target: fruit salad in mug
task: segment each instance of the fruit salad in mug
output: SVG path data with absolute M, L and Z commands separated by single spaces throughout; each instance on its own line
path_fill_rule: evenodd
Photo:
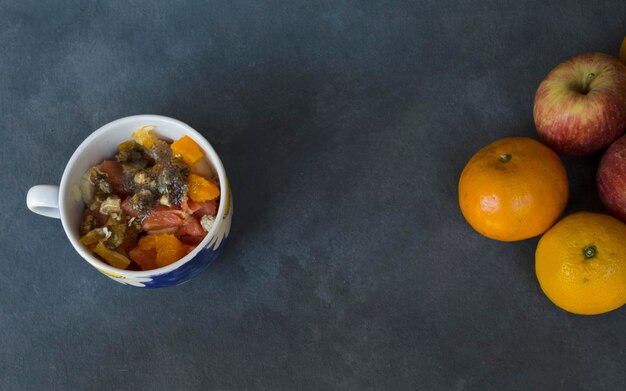
M 101 259 L 116 268 L 134 270 L 150 270 L 166 266 L 184 257 L 202 241 L 213 225 L 219 204 L 220 186 L 201 149 L 188 135 L 171 143 L 156 136 L 153 126 L 145 126 L 132 134 L 132 139 L 118 145 L 118 152 L 111 158 L 89 168 L 81 178 L 80 189 L 85 209 L 80 227 L 81 243 Z

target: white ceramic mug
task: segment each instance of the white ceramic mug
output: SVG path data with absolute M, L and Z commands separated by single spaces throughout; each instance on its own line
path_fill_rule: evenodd
M 156 115 L 137 115 L 116 120 L 101 127 L 84 140 L 71 157 L 65 169 L 59 186 L 47 185 L 32 186 L 27 195 L 27 205 L 30 210 L 43 216 L 60 218 L 66 234 L 76 251 L 97 270 L 118 282 L 129 285 L 150 288 L 178 285 L 196 276 L 212 262 L 222 250 L 230 230 L 233 211 L 230 188 L 222 162 L 208 141 L 199 133 L 183 122 L 167 117 Z M 79 185 L 81 177 L 86 170 L 105 159 L 109 159 L 116 153 L 118 144 L 132 138 L 131 134 L 143 126 L 156 126 L 155 132 L 164 139 L 176 140 L 186 135 L 190 137 L 200 146 L 218 178 L 221 190 L 219 206 L 214 224 L 204 239 L 196 248 L 183 258 L 165 267 L 147 271 L 137 271 L 117 269 L 98 259 L 80 241 L 80 225 L 85 207 L 80 194 Z

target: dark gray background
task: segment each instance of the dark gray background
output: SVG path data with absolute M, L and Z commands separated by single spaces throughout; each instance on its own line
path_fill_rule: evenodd
M 581 52 L 602 51 L 616 55 L 625 31 L 626 2 L 468 1 L 228 1 L 218 2 L 147 1 L 71 2 L 0 2 L 0 189 L 0 389 L 217 389 L 351 390 L 620 389 L 625 381 L 626 309 L 595 317 L 573 316 L 553 306 L 540 290 L 534 274 L 535 239 L 507 244 L 482 238 L 464 222 L 457 205 L 457 179 L 465 163 L 477 149 L 498 138 L 515 135 L 536 136 L 532 119 L 533 94 L 540 80 L 558 63 Z M 91 131 L 114 119 L 143 112 L 177 117 L 202 132 L 221 155 L 233 186 L 235 209 L 231 239 L 224 253 L 204 274 L 180 287 L 148 291 L 119 285 L 96 272 L 75 253 L 58 222 L 28 212 L 25 194 L 32 184 L 57 183 L 72 152 Z M 597 157 L 567 161 L 572 191 L 568 210 L 601 210 L 594 184 Z

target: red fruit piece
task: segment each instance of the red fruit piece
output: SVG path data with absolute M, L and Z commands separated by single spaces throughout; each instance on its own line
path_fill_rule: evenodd
M 130 197 L 127 197 L 122 201 L 121 206 L 122 209 L 125 214 L 131 217 L 139 217 L 140 213 L 140 212 L 133 208 L 130 202 Z
M 151 211 L 150 215 L 146 219 L 143 224 L 142 228 L 147 231 L 155 231 L 169 228 L 173 228 L 182 226 L 184 222 L 182 209 L 176 208 L 159 206 Z
M 202 227 L 198 219 L 190 215 L 185 221 L 183 225 L 176 230 L 176 236 L 183 242 L 190 245 L 194 246 L 198 244 L 203 240 L 207 233 Z
M 150 270 L 155 269 L 159 266 L 156 263 L 156 249 L 153 248 L 149 250 L 143 250 L 138 246 L 128 252 L 129 258 L 140 266 L 142 270 Z
M 597 174 L 597 187 L 600 198 L 607 210 L 614 216 L 626 224 L 626 135 L 620 138 L 611 145 L 605 153 L 600 163 Z
M 182 251 L 184 255 L 182 256 L 185 256 L 191 252 L 196 246 L 194 245 L 189 245 L 185 243 L 182 243 Z
M 100 164 L 99 168 L 103 173 L 107 174 L 108 181 L 111 185 L 113 193 L 121 197 L 126 196 L 126 192 L 123 186 L 123 168 L 121 164 L 116 161 L 109 160 L 105 160 Z
M 188 200 L 187 203 L 190 211 L 193 215 L 199 219 L 206 215 L 216 216 L 218 205 L 217 200 L 213 200 L 200 203 L 195 202 L 191 200 Z

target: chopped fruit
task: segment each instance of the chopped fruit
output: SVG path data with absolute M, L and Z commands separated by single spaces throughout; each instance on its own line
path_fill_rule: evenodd
M 130 257 L 145 270 L 150 270 L 159 267 L 165 266 L 177 261 L 192 251 L 194 247 L 198 243 L 182 243 L 175 235 L 168 233 L 160 233 L 158 234 L 150 234 L 145 236 L 140 239 L 136 247 L 129 252 Z M 153 261 L 156 266 L 149 269 L 144 269 L 151 266 Z
M 159 234 L 155 240 L 156 246 L 156 262 L 159 267 L 166 266 L 177 261 L 185 255 L 183 244 L 172 234 Z
M 113 160 L 104 160 L 99 167 L 100 171 L 107 175 L 107 179 L 110 184 L 112 188 L 112 192 L 119 196 L 127 195 L 123 185 L 123 169 L 122 165 L 118 162 Z
M 133 140 L 128 140 L 118 144 L 118 150 L 121 151 L 128 151 L 133 149 L 134 144 Z
M 182 241 L 187 244 L 193 245 L 197 245 L 203 240 L 207 233 L 203 228 L 198 219 L 193 216 L 189 216 L 185 221 L 183 225 L 176 230 L 176 236 Z
M 203 202 L 213 200 L 220 196 L 220 192 L 219 187 L 215 184 L 200 176 L 192 173 L 188 176 L 187 180 L 188 188 L 188 194 L 192 201 L 197 202 Z
M 202 236 L 206 235 L 206 233 L 200 224 L 199 220 L 193 216 L 188 216 L 185 220 L 183 225 L 179 228 L 177 232 L 182 235 Z
M 147 231 L 154 231 L 181 226 L 184 222 L 183 214 L 182 210 L 176 208 L 160 206 L 155 208 L 145 220 L 143 224 L 143 229 Z
M 126 269 L 130 265 L 130 261 L 127 257 L 116 251 L 108 249 L 102 242 L 98 242 L 93 251 L 102 258 L 108 263 L 112 266 L 121 269 Z
M 90 231 L 81 237 L 80 240 L 82 244 L 89 247 L 107 239 L 108 239 L 111 234 L 107 227 L 102 228 L 96 228 Z
M 142 250 L 148 250 L 155 249 L 156 247 L 155 241 L 156 235 L 148 235 L 141 237 L 138 243 L 137 247 Z
M 144 126 L 137 131 L 132 133 L 132 137 L 135 142 L 148 149 L 152 148 L 154 144 L 158 138 L 154 132 L 155 126 Z
M 192 248 L 196 246 L 201 243 L 205 236 L 195 236 L 186 235 L 182 236 L 179 236 L 179 238 L 184 244 L 192 246 Z
M 196 247 L 196 245 L 191 245 L 183 243 L 182 245 L 183 249 L 183 256 L 185 256 L 192 252 Z
M 141 238 L 136 248 L 130 251 L 136 257 L 141 258 L 140 261 L 145 261 L 149 260 L 150 251 L 155 251 L 155 256 L 154 260 L 158 267 L 163 267 L 176 261 L 186 255 L 186 247 L 172 234 L 151 234 Z
M 202 176 L 209 179 L 213 179 L 214 178 L 214 174 L 211 167 L 205 159 L 201 159 L 197 161 L 197 162 L 190 166 L 190 171 L 195 174 Z
M 171 146 L 172 154 L 175 156 L 181 156 L 185 164 L 192 165 L 200 160 L 204 156 L 203 152 L 199 146 L 189 136 L 185 136 L 180 139 L 172 143 Z
M 131 217 L 139 217 L 141 212 L 134 208 L 132 203 L 130 202 L 131 198 L 132 197 L 127 197 L 123 202 L 122 200 L 121 207 L 122 211 L 127 215 Z
M 80 242 L 98 258 L 117 268 L 132 270 L 152 270 L 175 262 L 191 252 L 207 235 L 206 224 L 200 223 L 209 217 L 214 218 L 218 208 L 220 189 L 215 174 L 200 147 L 188 136 L 183 137 L 173 144 L 157 136 L 154 126 L 145 126 L 132 134 L 132 139 L 118 144 L 118 151 L 111 160 L 105 160 L 88 168 L 81 178 L 80 197 L 86 205 L 78 228 L 82 236 Z
M 142 270 L 150 270 L 158 268 L 158 266 L 156 263 L 156 249 L 154 248 L 147 250 L 143 250 L 138 246 L 129 251 L 129 257 L 136 263 L 140 266 Z
M 216 200 L 207 201 L 203 203 L 198 203 L 188 199 L 187 203 L 187 207 L 189 212 L 199 219 L 206 215 L 216 216 L 217 212 L 218 205 Z

